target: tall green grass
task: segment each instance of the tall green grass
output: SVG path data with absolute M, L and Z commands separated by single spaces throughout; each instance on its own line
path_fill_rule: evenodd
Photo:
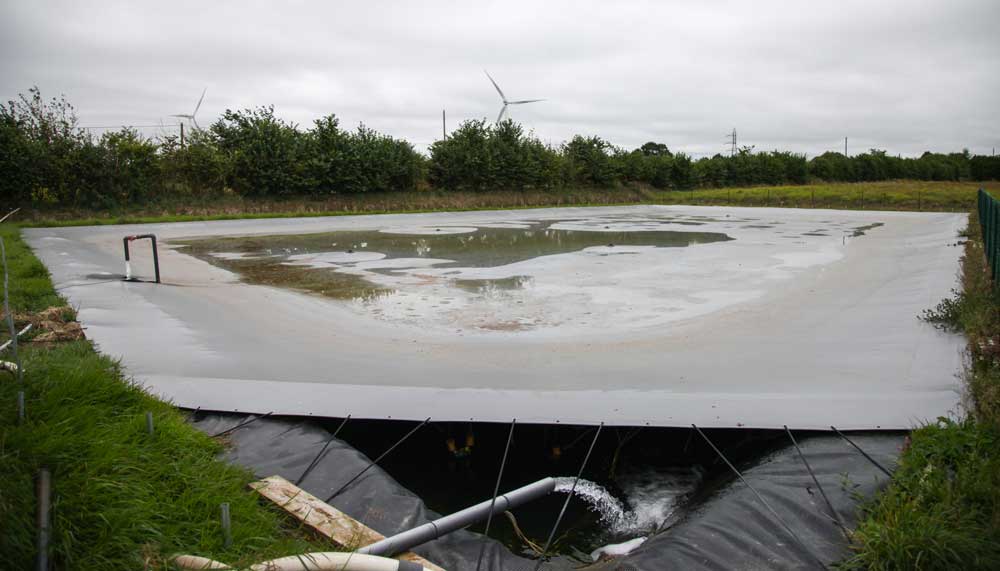
M 97 353 L 88 341 L 80 341 L 48 347 L 22 345 L 27 418 L 23 425 L 17 421 L 16 394 L 21 387 L 6 372 L 0 375 L 0 569 L 32 569 L 34 556 L 36 504 L 34 482 L 39 469 L 46 466 L 52 473 L 53 505 L 52 560 L 56 569 L 162 569 L 166 558 L 177 552 L 200 554 L 234 564 L 248 564 L 262 559 L 334 547 L 291 522 L 281 510 L 259 500 L 246 486 L 253 478 L 249 472 L 216 459 L 221 445 L 187 424 L 183 415 L 167 403 L 154 398 L 127 380 L 116 362 Z M 12 305 L 19 311 L 31 311 L 61 303 L 43 268 L 9 225 L 0 228 L 7 247 L 11 269 Z M 218 507 L 225 501 L 231 505 L 233 545 L 224 549 Z M 146 433 L 145 412 L 154 413 L 154 434 Z
M 48 307 L 65 305 L 64 301 L 57 295 L 52 286 L 48 272 L 43 263 L 37 259 L 28 247 L 20 238 L 18 228 L 13 223 L 0 224 L 0 237 L 4 242 L 9 272 L 10 298 L 9 304 L 14 312 L 23 311 L 39 311 Z
M 889 488 L 871 505 L 854 533 L 858 552 L 842 566 L 847 569 L 886 570 L 1000 570 L 1000 431 L 991 424 L 978 422 L 971 418 L 961 422 L 944 421 L 913 431 L 911 447 L 904 453 Z

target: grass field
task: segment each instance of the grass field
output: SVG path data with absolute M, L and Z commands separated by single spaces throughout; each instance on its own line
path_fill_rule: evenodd
M 53 506 L 53 569 L 160 569 L 169 555 L 179 552 L 198 554 L 235 564 L 247 564 L 267 558 L 319 550 L 334 550 L 335 546 L 294 525 L 281 510 L 264 503 L 246 488 L 252 477 L 248 472 L 215 459 L 222 445 L 187 424 L 184 415 L 168 404 L 150 396 L 124 378 L 117 362 L 98 354 L 87 340 L 49 345 L 22 344 L 20 353 L 25 372 L 26 422 L 17 422 L 16 393 L 20 388 L 15 378 L 0 371 L 0 474 L 4 475 L 0 498 L 0 569 L 32 569 L 35 550 L 35 477 L 42 466 L 52 472 Z M 10 275 L 12 313 L 32 312 L 66 303 L 57 296 L 43 266 L 20 239 L 16 226 L 0 225 L 7 251 Z M 231 505 L 234 545 L 224 549 L 219 514 L 223 501 Z M 146 433 L 145 412 L 154 413 L 154 434 Z
M 247 218 L 287 217 L 533 208 L 564 206 L 591 206 L 637 204 L 681 204 L 856 209 L 951 211 L 967 211 L 975 206 L 976 191 L 980 188 L 1000 192 L 1000 183 L 891 181 L 875 183 L 840 184 L 663 191 L 637 187 L 604 190 L 491 192 L 440 192 L 434 191 L 330 196 L 326 198 L 249 199 L 237 196 L 201 197 L 116 211 L 26 209 L 16 215 L 21 224 L 27 226 L 88 225 L 214 220 Z
M 870 183 L 815 184 L 795 186 L 709 189 L 686 191 L 660 191 L 653 194 L 659 204 L 689 204 L 849 209 L 939 211 L 967 211 L 975 206 L 978 188 L 1000 192 L 1000 183 L 994 182 L 977 183 L 953 182 L 890 181 Z

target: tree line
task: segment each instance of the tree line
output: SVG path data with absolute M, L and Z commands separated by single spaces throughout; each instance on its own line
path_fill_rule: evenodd
M 183 143 L 175 135 L 151 140 L 128 128 L 95 136 L 78 126 L 73 108 L 63 97 L 45 101 L 37 87 L 0 107 L 0 200 L 6 204 L 63 207 L 109 208 L 196 196 L 205 197 L 230 193 L 251 197 L 316 196 L 343 193 L 390 192 L 426 189 L 479 191 L 580 188 L 603 188 L 639 184 L 659 189 L 684 189 L 760 185 L 803 184 L 811 181 L 854 182 L 905 179 L 953 181 L 1000 179 L 1000 158 L 959 153 L 927 153 L 915 158 L 895 157 L 876 149 L 851 157 L 831 151 L 808 160 L 805 155 L 782 151 L 759 151 L 747 146 L 732 154 L 695 159 L 654 141 L 628 151 L 596 136 L 577 136 L 557 147 L 546 145 L 510 119 L 494 125 L 483 120 L 465 121 L 445 139 L 431 144 L 428 157 L 416 151 L 410 143 L 361 126 L 354 130 L 343 130 L 334 114 L 323 117 L 304 130 L 277 117 L 272 106 L 227 111 L 206 130 L 195 129 Z

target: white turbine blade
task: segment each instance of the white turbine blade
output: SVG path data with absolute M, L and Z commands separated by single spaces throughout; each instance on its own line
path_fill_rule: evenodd
M 203 91 L 195 108 L 192 114 L 192 118 L 197 113 L 200 108 L 201 105 L 204 97 L 207 90 L 207 86 Z
M 516 104 L 523 104 L 535 102 L 545 101 L 545 99 L 533 99 L 531 100 L 527 100 L 511 101 L 507 103 L 512 105 Z
M 200 130 L 200 127 L 197 122 L 194 116 L 192 115 L 191 119 L 190 117 L 192 123 L 193 123 L 195 128 Z
M 491 82 L 501 97 L 505 105 L 507 102 L 506 98 L 504 94 L 497 84 L 485 69 L 484 71 Z
M 501 122 L 505 113 L 507 110 L 507 104 L 505 103 L 502 107 L 498 116 L 496 122 L 497 123 Z

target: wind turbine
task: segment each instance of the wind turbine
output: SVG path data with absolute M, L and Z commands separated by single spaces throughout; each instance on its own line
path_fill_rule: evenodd
M 169 115 L 172 117 L 187 119 L 197 128 L 200 129 L 200 127 L 197 123 L 195 117 L 201 105 L 206 92 L 208 88 L 205 88 L 196 106 L 191 114 L 179 114 Z
M 494 80 L 487 71 L 483 70 L 497 91 L 501 98 L 503 104 L 496 121 L 498 124 L 503 119 L 505 115 L 509 118 L 508 107 L 510 105 L 514 105 L 545 101 L 545 99 L 534 99 L 526 100 L 508 101 L 505 95 Z

